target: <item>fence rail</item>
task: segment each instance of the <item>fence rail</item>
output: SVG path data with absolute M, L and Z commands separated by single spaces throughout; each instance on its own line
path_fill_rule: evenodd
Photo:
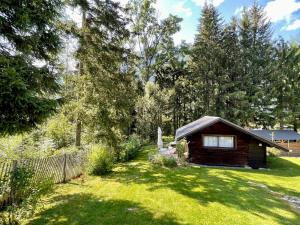
M 34 173 L 33 179 L 40 179 L 49 178 L 53 179 L 53 183 L 63 183 L 68 181 L 81 175 L 84 171 L 84 166 L 87 159 L 88 151 L 81 151 L 77 152 L 43 158 L 29 159 L 17 160 L 6 162 L 0 162 L 0 183 L 0 187 L 5 185 L 6 181 L 8 183 L 12 173 L 14 169 L 19 166 L 23 166 L 28 167 L 32 169 Z M 0 209 L 7 205 L 9 203 L 9 199 L 10 193 L 2 193 L 0 188 Z

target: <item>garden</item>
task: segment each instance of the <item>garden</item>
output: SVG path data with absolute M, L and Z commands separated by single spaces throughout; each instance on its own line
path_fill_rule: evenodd
M 251 224 L 255 225 L 276 224 L 300 224 L 300 212 L 274 193 L 280 193 L 284 195 L 300 197 L 300 158 L 288 158 L 268 157 L 269 169 L 263 170 L 215 168 L 192 166 L 168 167 L 155 164 L 149 162 L 149 156 L 156 153 L 156 146 L 147 145 L 141 148 L 136 159 L 114 165 L 110 173 L 100 176 L 86 176 L 84 182 L 80 179 L 75 179 L 67 184 L 56 185 L 54 193 L 50 194 L 43 198 L 44 206 L 38 209 L 33 217 L 23 223 L 28 225 L 51 224 L 110 224 L 114 225 L 119 224 L 171 224 L 229 224 Z
M 174 137 L 179 129 L 204 116 L 219 116 L 243 128 L 256 129 L 292 129 L 297 133 L 300 129 L 300 44 L 289 39 L 280 37 L 273 29 L 274 15 L 266 14 L 268 4 L 279 6 L 283 1 L 255 1 L 250 5 L 242 4 L 234 11 L 219 11 L 218 6 L 225 1 L 151 0 L 17 0 L 0 2 L 0 225 L 64 224 L 68 225 L 131 224 L 208 224 L 248 224 L 300 224 L 298 201 L 300 197 L 300 159 L 277 157 L 268 157 L 268 168 L 264 170 L 213 168 L 191 165 L 186 161 L 187 142 L 174 143 Z M 234 149 L 235 138 L 214 135 L 212 144 L 204 146 Z M 177 145 L 173 156 L 160 154 L 154 143 L 158 143 L 159 149 L 171 153 L 158 139 L 158 130 L 162 132 L 164 144 Z M 182 15 L 195 13 L 184 4 L 193 5 L 197 15 L 189 18 L 198 20 L 187 24 Z M 284 33 L 300 21 L 291 16 L 291 20 L 279 31 Z M 187 29 L 186 37 L 181 40 L 181 29 Z M 247 160 L 248 147 L 241 154 Z M 293 6 L 300 4 L 294 0 L 289 2 Z M 266 147 L 260 141 L 255 147 Z M 238 1 L 226 1 L 228 5 Z M 161 8 L 159 2 L 166 4 Z M 217 158 L 211 154 L 208 158 Z M 283 16 L 282 21 L 289 16 Z

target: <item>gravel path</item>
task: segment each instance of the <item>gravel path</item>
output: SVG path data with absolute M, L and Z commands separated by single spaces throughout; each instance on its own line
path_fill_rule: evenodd
M 291 207 L 295 209 L 299 214 L 300 212 L 300 198 L 298 197 L 293 196 L 285 195 L 281 193 L 273 191 L 266 186 L 267 185 L 257 183 L 250 181 L 248 183 L 253 186 L 259 187 L 263 189 L 264 189 L 272 194 L 277 196 L 288 203 Z

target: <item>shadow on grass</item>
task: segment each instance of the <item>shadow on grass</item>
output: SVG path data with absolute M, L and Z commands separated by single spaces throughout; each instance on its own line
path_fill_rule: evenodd
M 172 216 L 165 215 L 157 218 L 151 213 L 137 204 L 129 201 L 119 200 L 105 200 L 93 195 L 87 194 L 73 194 L 71 195 L 65 195 L 53 197 L 51 200 L 55 205 L 48 209 L 43 210 L 42 212 L 36 215 L 36 219 L 29 222 L 28 225 L 54 224 L 57 225 L 109 225 L 126 225 L 124 224 L 132 225 L 136 224 L 137 225 L 155 224 L 160 225 L 179 225 Z
M 123 165 L 121 170 L 116 170 L 115 174 L 110 177 L 110 179 L 128 184 L 133 183 L 146 184 L 150 191 L 158 189 L 169 189 L 188 197 L 197 200 L 199 204 L 206 205 L 216 202 L 226 206 L 264 218 L 269 217 L 281 224 L 300 224 L 300 215 L 294 211 L 285 203 L 271 194 L 257 186 L 251 186 L 248 179 L 238 176 L 230 170 L 193 167 L 170 169 L 153 166 L 146 162 L 140 160 L 131 164 Z M 259 173 L 271 173 L 271 171 L 243 170 L 238 170 L 242 172 Z M 285 213 L 292 215 L 286 218 Z M 282 190 L 287 192 L 290 190 Z

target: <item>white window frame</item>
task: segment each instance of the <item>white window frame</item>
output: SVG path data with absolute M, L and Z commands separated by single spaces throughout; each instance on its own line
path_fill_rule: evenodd
M 234 135 L 225 135 L 203 134 L 202 137 L 202 146 L 205 148 L 210 148 L 227 149 L 232 149 L 230 150 L 236 149 L 236 136 Z M 223 138 L 227 138 L 230 137 L 232 138 L 232 142 L 233 146 L 232 147 L 230 146 L 231 147 L 225 146 L 220 146 L 220 139 Z M 213 145 L 206 145 L 205 142 L 205 137 L 215 137 L 217 140 L 217 142 L 215 146 Z

